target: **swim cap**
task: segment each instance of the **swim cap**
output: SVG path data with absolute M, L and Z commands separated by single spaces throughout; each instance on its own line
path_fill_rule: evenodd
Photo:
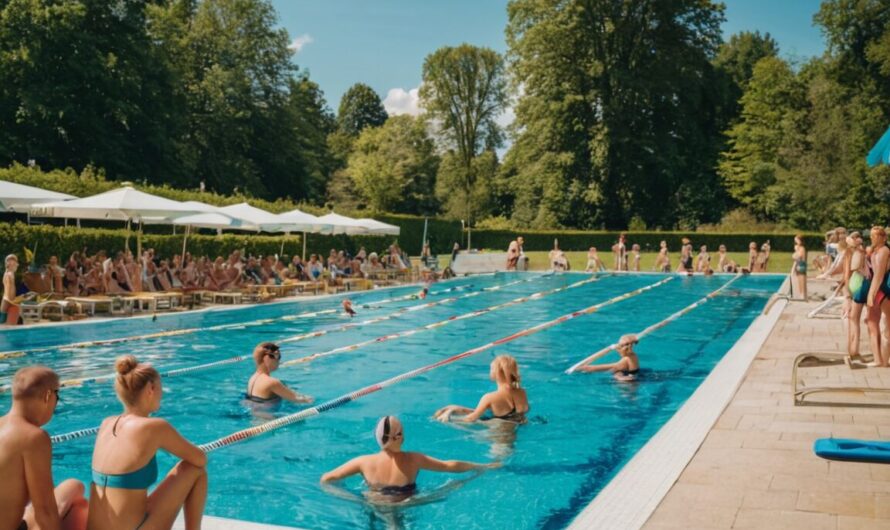
M 375 430 L 375 439 L 382 450 L 385 449 L 391 439 L 392 430 L 394 421 L 398 421 L 392 416 L 385 416 L 378 421 Z

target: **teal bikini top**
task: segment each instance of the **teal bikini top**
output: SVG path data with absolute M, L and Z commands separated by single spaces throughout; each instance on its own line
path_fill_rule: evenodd
M 158 474 L 158 470 L 156 456 L 153 456 L 146 466 L 132 472 L 121 474 L 107 474 L 92 470 L 92 481 L 98 486 L 105 488 L 134 489 L 147 489 L 157 480 Z
M 92 482 L 98 486 L 105 488 L 109 487 L 113 488 L 138 490 L 142 489 L 146 489 L 156 481 L 158 476 L 158 467 L 155 455 L 147 464 L 139 469 L 128 473 L 118 474 L 106 474 L 92 469 Z M 119 416 L 113 425 L 112 435 L 116 438 L 116 428 L 118 423 L 122 416 Z

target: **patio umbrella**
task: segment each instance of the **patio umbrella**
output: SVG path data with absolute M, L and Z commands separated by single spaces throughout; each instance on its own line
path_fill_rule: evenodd
M 186 252 L 187 243 L 192 227 L 222 230 L 223 229 L 232 229 L 252 231 L 259 231 L 258 227 L 249 224 L 240 219 L 231 216 L 217 211 L 207 211 L 207 212 L 181 217 L 173 220 L 173 225 L 185 226 L 181 259 L 184 261 L 184 256 Z M 211 209 L 216 210 L 218 209 L 209 205 Z
M 155 224 L 165 224 L 176 218 L 201 212 L 193 206 L 140 191 L 128 186 L 87 197 L 65 201 L 57 201 L 37 204 L 31 207 L 30 212 L 32 216 L 45 217 L 127 221 L 128 235 L 131 222 L 135 221 L 140 223 L 140 227 L 137 236 L 137 255 L 141 254 L 141 223 Z
M 323 222 L 333 226 L 332 234 L 337 234 L 358 235 L 367 234 L 371 231 L 358 220 L 331 212 L 318 218 Z
M 369 230 L 369 235 L 400 235 L 400 227 L 378 221 L 368 218 L 361 218 L 356 221 L 358 221 Z
M 333 233 L 334 225 L 323 222 L 319 217 L 303 212 L 297 208 L 288 212 L 279 214 L 279 218 L 290 226 L 296 226 L 300 227 L 303 234 L 303 245 L 302 258 L 305 259 L 308 233 L 312 233 L 329 234 Z M 282 253 L 283 255 L 283 242 L 282 244 Z
M 57 192 L 50 191 L 35 187 L 6 181 L 0 181 L 0 211 L 19 212 L 27 212 L 33 205 L 56 201 L 63 201 L 77 198 L 74 196 Z
M 874 167 L 882 163 L 886 164 L 890 164 L 890 128 L 888 128 L 868 154 L 867 157 L 867 162 L 870 167 Z

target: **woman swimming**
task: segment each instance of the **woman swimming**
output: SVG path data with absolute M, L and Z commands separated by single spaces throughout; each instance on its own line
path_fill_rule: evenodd
M 322 475 L 321 479 L 323 483 L 338 481 L 353 475 L 361 474 L 372 492 L 384 497 L 390 502 L 398 502 L 408 499 L 417 492 L 416 479 L 421 470 L 455 473 L 499 467 L 501 463 L 482 464 L 456 460 L 442 461 L 418 452 L 403 452 L 401 448 L 404 441 L 403 426 L 396 416 L 385 416 L 378 421 L 374 434 L 376 440 L 381 449 L 378 453 L 356 457 L 333 470 Z
M 880 323 L 882 313 L 890 315 L 890 303 L 886 303 L 890 292 L 889 278 L 887 272 L 890 265 L 890 250 L 887 246 L 887 232 L 882 226 L 874 226 L 870 232 L 872 246 L 871 265 L 873 276 L 868 291 L 866 303 L 868 308 L 866 317 L 866 321 L 869 331 L 871 348 L 874 355 L 873 366 L 888 367 L 890 361 L 882 351 Z
M 272 377 L 271 373 L 278 369 L 282 355 L 278 346 L 271 342 L 263 342 L 254 349 L 253 356 L 256 367 L 255 372 L 248 381 L 247 391 L 244 396 L 246 400 L 256 403 L 263 404 L 278 403 L 283 399 L 291 402 L 304 403 L 311 403 L 313 398 L 293 391 L 276 378 Z
M 104 419 L 97 435 L 92 461 L 92 481 L 90 489 L 88 528 L 92 530 L 118 530 L 171 528 L 180 510 L 184 509 L 186 530 L 200 529 L 207 493 L 206 454 L 179 434 L 165 419 L 149 417 L 160 408 L 162 390 L 160 374 L 150 365 L 139 363 L 131 354 L 117 358 L 115 389 L 124 407 L 123 414 Z M 181 459 L 149 496 L 147 489 L 157 480 L 158 472 L 156 454 L 159 448 Z
M 621 355 L 621 359 L 614 363 L 594 365 L 588 365 L 580 366 L 576 371 L 587 372 L 592 372 L 611 371 L 615 379 L 622 382 L 631 382 L 637 380 L 640 370 L 640 363 L 637 355 L 633 350 L 633 346 L 639 342 L 636 336 L 632 334 L 628 334 L 621 337 L 616 347 L 616 351 Z
M 470 422 L 495 419 L 517 423 L 525 423 L 529 407 L 526 391 L 521 386 L 521 379 L 516 359 L 509 355 L 500 355 L 492 361 L 490 368 L 490 378 L 497 384 L 497 390 L 483 395 L 475 409 L 465 407 L 457 405 L 449 405 L 436 411 L 434 416 L 438 421 L 447 422 L 452 420 L 452 416 L 456 415 L 455 421 Z M 489 410 L 492 416 L 482 416 Z

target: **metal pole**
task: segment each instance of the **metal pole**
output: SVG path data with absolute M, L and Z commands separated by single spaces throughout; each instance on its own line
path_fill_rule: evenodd
M 304 262 L 306 258 L 307 238 L 307 232 L 303 231 L 303 242 L 302 259 Z

